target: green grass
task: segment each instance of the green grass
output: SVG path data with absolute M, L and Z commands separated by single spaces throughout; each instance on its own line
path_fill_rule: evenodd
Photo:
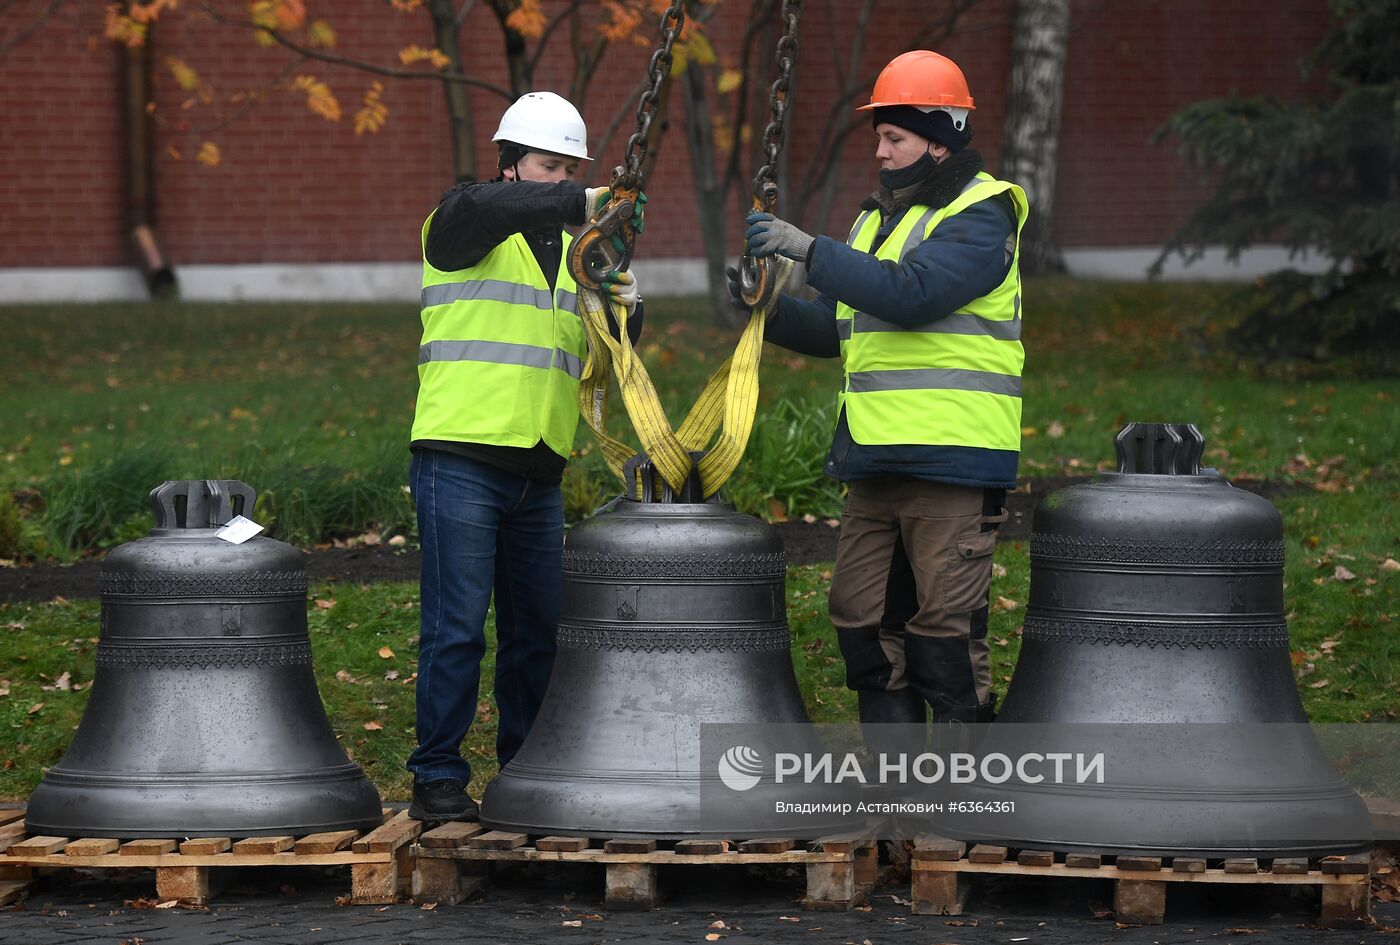
M 303 544 L 371 529 L 412 535 L 411 505 L 405 493 L 418 315 L 408 306 L 182 305 L 0 307 L 0 329 L 11 354 L 0 366 L 0 558 L 48 555 L 67 560 L 138 536 L 150 525 L 145 492 L 167 478 L 241 477 L 262 493 L 256 516 L 277 536 Z M 1284 516 L 1291 649 L 1305 707 L 1316 722 L 1395 720 L 1400 638 L 1395 586 L 1400 576 L 1382 563 L 1400 557 L 1398 384 L 1316 366 L 1285 366 L 1260 376 L 1212 345 L 1229 320 L 1217 311 L 1233 290 L 1210 286 L 1099 284 L 1049 279 L 1027 286 L 1024 476 L 1083 474 L 1111 465 L 1113 435 L 1128 418 L 1197 422 L 1207 437 L 1207 460 L 1230 476 L 1288 480 L 1298 488 L 1277 502 Z M 318 682 L 341 741 L 389 797 L 407 796 L 404 762 L 412 746 L 416 586 L 390 583 L 366 588 L 322 584 L 308 610 Z M 95 600 L 0 606 L 6 664 L 0 670 L 0 796 L 22 798 L 61 755 L 87 699 L 99 614 Z M 808 360 L 770 346 L 764 351 L 762 406 L 748 455 L 727 490 L 741 508 L 770 517 L 835 514 L 840 490 L 819 475 L 841 373 L 837 362 Z M 642 352 L 675 423 L 737 337 L 712 328 L 700 301 L 660 299 L 651 304 Z M 830 564 L 791 569 L 788 599 L 795 667 L 814 721 L 849 721 L 855 708 L 825 608 Z M 1002 543 L 993 593 L 1014 606 L 992 610 L 991 635 L 995 686 L 1003 692 L 1015 662 L 1029 583 L 1029 554 L 1024 544 Z M 574 521 L 618 490 L 582 428 L 564 490 Z M 483 670 L 482 713 L 468 740 L 478 792 L 494 771 L 490 655 Z M 78 689 L 52 688 L 65 672 Z
M 77 557 L 125 540 L 145 530 L 147 490 L 165 478 L 241 477 L 263 494 L 256 513 L 274 536 L 303 545 L 369 530 L 412 535 L 411 505 L 404 490 L 416 376 L 417 314 L 409 305 L 183 304 L 0 307 L 0 329 L 11 354 L 0 366 L 0 507 L 13 494 L 19 515 L 0 508 L 0 557 Z M 1027 287 L 1023 476 L 1086 472 L 1112 463 L 1112 436 L 1128 418 L 1196 421 L 1208 438 L 1207 460 L 1233 477 L 1310 479 L 1320 462 L 1348 484 L 1395 476 L 1400 467 L 1399 384 L 1289 367 L 1261 378 L 1211 345 L 1229 320 L 1214 314 L 1234 290 L 1212 286 L 1115 284 L 1046 279 Z M 749 453 L 727 490 L 742 510 L 768 517 L 835 513 L 840 493 L 820 472 L 841 374 L 837 361 L 807 359 L 767 345 L 761 374 L 762 404 Z M 737 335 L 712 328 L 699 299 L 662 299 L 652 302 L 641 351 L 673 422 L 678 424 L 709 375 L 731 350 Z M 581 425 L 565 491 L 569 519 L 575 522 L 619 489 Z M 609 429 L 624 435 L 628 422 L 618 410 Z

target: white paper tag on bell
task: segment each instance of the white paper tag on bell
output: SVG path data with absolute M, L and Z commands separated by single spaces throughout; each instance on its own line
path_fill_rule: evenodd
M 216 532 L 215 537 L 219 538 L 234 544 L 242 543 L 263 531 L 263 526 L 241 515 L 237 515 Z

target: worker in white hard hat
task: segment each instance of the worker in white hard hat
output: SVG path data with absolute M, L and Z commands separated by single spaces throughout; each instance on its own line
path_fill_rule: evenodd
M 493 138 L 499 149 L 499 176 L 491 182 L 462 182 L 448 191 L 422 227 L 423 273 L 419 389 L 411 438 L 410 480 L 422 548 L 421 629 L 416 696 L 418 745 L 406 764 L 415 777 L 410 816 L 424 821 L 475 820 L 479 809 L 467 791 L 472 769 L 459 748 L 475 717 L 487 612 L 494 595 L 497 633 L 495 692 L 498 710 L 497 758 L 502 767 L 516 754 L 536 716 L 552 669 L 562 587 L 563 512 L 560 485 L 578 421 L 578 386 L 587 352 L 574 281 L 567 267 L 568 225 L 578 226 L 610 196 L 607 188 L 586 188 L 571 179 L 588 159 L 586 126 L 576 107 L 552 92 L 530 92 L 508 107 Z M 634 275 L 621 271 L 604 280 L 608 293 L 627 311 L 626 329 L 635 343 L 640 332 L 643 308 Z M 641 201 L 633 225 L 641 229 Z

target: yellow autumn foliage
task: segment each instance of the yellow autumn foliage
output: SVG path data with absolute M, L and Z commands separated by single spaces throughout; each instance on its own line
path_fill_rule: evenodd
M 538 38 L 543 34 L 547 19 L 541 7 L 539 0 L 519 0 L 519 5 L 506 17 L 505 26 L 525 37 Z
M 330 121 L 339 121 L 341 117 L 340 105 L 329 87 L 313 75 L 303 74 L 296 77 L 292 84 L 293 88 L 306 93 L 306 104 L 311 111 Z
M 435 69 L 443 69 L 451 62 L 444 53 L 435 48 L 425 49 L 415 44 L 411 44 L 399 50 L 399 59 L 402 64 L 407 65 L 422 61 L 428 61 Z
M 722 94 L 727 94 L 734 91 L 739 88 L 743 80 L 743 75 L 741 71 L 736 69 L 726 69 L 720 76 L 717 81 L 717 89 Z
M 211 168 L 219 166 L 221 162 L 221 155 L 220 150 L 217 145 L 210 141 L 203 141 L 196 156 L 196 161 L 201 164 Z
M 332 48 L 336 45 L 337 35 L 327 20 L 322 18 L 314 21 L 307 26 L 306 33 L 308 44 L 314 47 Z
M 141 46 L 145 41 L 147 29 L 146 24 L 138 22 L 123 13 L 120 3 L 111 3 L 105 9 L 104 36 L 113 41 L 131 47 Z
M 186 91 L 194 91 L 200 88 L 201 84 L 199 77 L 196 71 L 182 60 L 174 56 L 166 56 L 165 64 L 179 87 Z
M 363 105 L 354 115 L 354 129 L 356 135 L 379 133 L 387 120 L 388 108 L 382 103 L 383 84 L 374 80 L 362 99 Z

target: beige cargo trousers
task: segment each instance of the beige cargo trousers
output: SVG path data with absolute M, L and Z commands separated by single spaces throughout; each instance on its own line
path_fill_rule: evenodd
M 975 720 L 979 709 L 989 716 L 992 703 L 987 623 L 993 555 L 997 527 L 1006 519 L 1005 492 L 898 477 L 849 481 L 829 599 L 829 611 L 846 665 L 848 687 L 859 692 L 914 690 L 939 718 Z

